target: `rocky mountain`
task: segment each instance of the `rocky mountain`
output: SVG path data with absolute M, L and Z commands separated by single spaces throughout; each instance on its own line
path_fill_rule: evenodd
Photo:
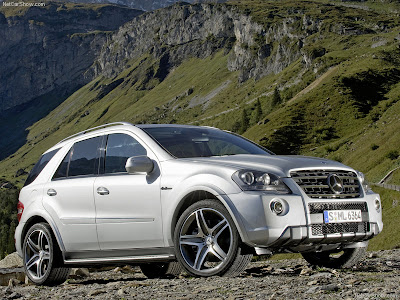
M 111 3 L 128 7 L 145 11 L 150 11 L 169 6 L 177 2 L 195 3 L 204 2 L 224 2 L 227 0 L 188 0 L 184 1 L 174 0 L 74 0 L 70 2 L 83 3 Z
M 6 179 L 20 185 L 24 175 L 13 178 L 17 170 L 28 171 L 41 152 L 65 136 L 102 123 L 121 120 L 137 123 L 185 123 L 210 125 L 238 132 L 281 154 L 307 154 L 339 160 L 365 172 L 376 182 L 399 164 L 399 152 L 400 138 L 397 134 L 400 108 L 400 80 L 399 19 L 389 6 L 374 6 L 372 2 L 364 2 L 365 7 L 349 7 L 341 4 L 312 1 L 307 2 L 243 0 L 219 4 L 179 4 L 140 15 L 130 20 L 113 33 L 100 33 L 106 35 L 94 48 L 91 63 L 82 68 L 81 79 L 88 83 L 71 95 L 49 114 L 26 131 L 26 143 L 17 152 L 0 163 Z M 79 41 L 89 34 L 71 34 L 69 39 Z
M 15 132 L 8 140 L 0 139 L 1 159 L 10 154 L 18 148 L 24 140 L 23 135 L 26 127 L 43 117 L 76 90 L 91 80 L 94 74 L 89 70 L 111 33 L 124 23 L 142 13 L 141 11 L 110 5 L 93 5 L 89 7 L 67 3 L 48 2 L 44 8 L 34 7 L 20 11 L 15 8 L 3 6 L 0 11 L 0 59 L 1 63 L 0 82 L 0 114 L 2 118 L 0 125 L 0 129 Z M 12 118 L 19 113 L 17 120 Z M 20 130 L 16 133 L 18 126 Z

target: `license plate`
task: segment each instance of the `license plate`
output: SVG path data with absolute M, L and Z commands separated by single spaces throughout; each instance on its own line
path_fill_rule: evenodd
M 324 223 L 338 223 L 357 222 L 361 222 L 362 220 L 362 215 L 361 210 L 328 210 L 330 211 L 325 211 L 323 212 L 324 216 Z

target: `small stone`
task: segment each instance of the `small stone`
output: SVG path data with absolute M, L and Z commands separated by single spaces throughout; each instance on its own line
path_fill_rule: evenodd
M 106 293 L 108 292 L 106 290 L 98 289 L 100 290 L 95 290 L 90 292 L 88 295 L 89 296 L 94 296 Z
M 113 270 L 114 273 L 118 273 L 121 272 L 122 268 L 121 270 L 121 267 L 117 267 L 114 269 Z
M 16 292 L 14 292 L 8 296 L 8 299 L 17 299 L 22 297 L 22 295 Z
M 369 253 L 368 256 L 368 258 L 377 258 L 378 257 L 377 253 L 371 252 L 373 253 Z
M 318 281 L 316 280 L 314 280 L 307 283 L 308 287 L 309 286 L 318 284 Z
M 339 289 L 338 285 L 334 284 L 327 284 L 329 285 L 325 285 L 321 287 L 321 290 L 328 291 L 338 291 Z
M 318 286 L 314 286 L 316 287 L 311 287 L 310 289 L 305 292 L 307 293 L 314 293 L 319 290 L 320 287 Z
M 70 277 L 73 278 L 80 278 L 89 277 L 90 275 L 89 270 L 86 268 L 72 268 L 70 273 Z
M 303 268 L 300 273 L 300 275 L 306 275 L 312 273 L 312 269 L 310 268 Z
M 120 289 L 117 291 L 117 295 L 119 296 L 123 296 L 125 293 L 126 292 L 122 289 Z

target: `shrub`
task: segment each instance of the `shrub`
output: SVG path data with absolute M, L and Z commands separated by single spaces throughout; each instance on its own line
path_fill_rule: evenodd
M 386 154 L 386 157 L 392 160 L 396 160 L 399 156 L 399 151 L 397 150 L 392 150 Z

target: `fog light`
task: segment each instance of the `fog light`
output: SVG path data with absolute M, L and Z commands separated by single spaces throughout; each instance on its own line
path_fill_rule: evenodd
M 380 199 L 375 199 L 375 210 L 376 208 L 377 212 L 380 212 L 381 208 L 381 204 L 379 200 Z
M 273 200 L 275 201 L 272 201 L 270 205 L 271 211 L 277 214 L 278 215 L 282 214 L 284 210 L 284 206 L 282 202 L 278 200 Z

